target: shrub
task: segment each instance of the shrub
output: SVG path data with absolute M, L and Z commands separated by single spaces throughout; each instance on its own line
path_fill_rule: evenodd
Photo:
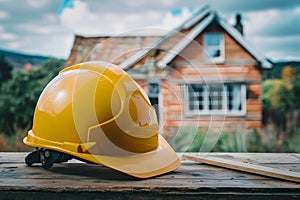
M 178 133 L 170 143 L 173 148 L 178 152 L 211 152 L 209 151 L 218 152 L 259 152 L 261 149 L 261 139 L 256 130 L 249 131 L 245 130 L 237 131 L 238 130 L 230 131 L 215 131 L 211 130 L 201 131 L 194 127 L 186 127 L 179 131 Z
M 0 153 L 1 151 L 5 151 L 9 150 L 8 143 L 6 137 L 2 134 L 0 134 Z

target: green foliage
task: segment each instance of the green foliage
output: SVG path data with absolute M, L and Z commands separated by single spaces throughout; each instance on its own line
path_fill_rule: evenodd
M 300 75 L 298 76 L 296 76 L 298 77 L 292 80 L 293 90 L 295 96 L 294 105 L 295 108 L 300 108 Z
M 282 142 L 283 140 L 287 140 L 293 135 L 295 130 L 299 128 L 300 118 L 296 113 L 299 113 L 300 103 L 300 72 L 299 67 L 297 68 L 289 66 L 282 67 L 281 75 L 282 79 L 271 79 L 263 81 L 263 92 L 262 96 L 263 106 L 263 118 L 264 126 L 266 127 L 270 125 L 275 127 L 270 136 L 269 137 L 275 141 L 278 140 Z M 275 142 L 273 146 L 267 147 L 269 152 L 269 149 L 278 148 Z
M 201 145 L 204 138 L 204 135 L 200 133 L 196 127 L 188 126 L 190 127 L 184 127 L 180 128 L 177 132 L 177 135 L 170 141 L 169 141 L 171 146 L 178 152 L 182 152 L 191 151 L 197 150 Z
M 286 140 L 293 134 L 294 130 L 298 128 L 299 123 L 294 123 L 300 120 L 297 116 L 293 116 L 292 112 L 299 112 L 300 104 L 300 62 L 290 62 L 288 63 L 278 63 L 274 65 L 272 70 L 264 71 L 263 75 L 264 79 L 269 78 L 263 82 L 263 92 L 262 96 L 263 106 L 263 122 L 265 127 L 270 125 L 275 127 L 271 134 L 266 134 L 269 138 L 269 145 L 266 146 L 268 152 L 270 149 L 279 148 L 275 141 Z
M 284 148 L 284 152 L 295 153 L 300 153 L 300 128 L 299 128 L 297 129 L 296 129 L 293 135 L 289 138 L 284 141 L 283 142 Z
M 245 130 L 239 131 L 234 131 L 230 132 L 228 131 L 216 132 L 208 130 L 202 131 L 195 127 L 186 127 L 179 131 L 179 132 L 170 143 L 173 148 L 178 152 L 198 152 L 202 151 L 205 152 L 209 151 L 220 152 L 246 152 L 250 151 L 254 152 L 258 152 L 260 147 L 260 140 L 258 136 L 257 132 L 253 131 L 254 132 L 249 132 Z M 212 148 L 206 148 L 210 146 Z
M 263 82 L 263 96 L 262 94 L 263 105 L 264 109 L 275 110 L 276 110 L 280 112 L 284 112 L 290 109 L 296 108 L 299 106 L 299 102 L 297 102 L 298 97 L 297 93 L 300 88 L 300 86 L 297 82 L 296 87 L 294 87 L 294 83 L 296 83 L 289 80 L 267 80 Z
M 212 137 L 208 131 L 203 132 L 198 130 L 196 127 L 187 127 L 178 133 L 170 143 L 176 152 L 207 152 L 203 146 L 207 145 L 208 142 L 213 148 L 209 151 L 216 152 L 267 152 L 274 153 L 285 152 L 289 152 L 300 153 L 300 129 L 297 130 L 290 138 L 286 138 L 282 141 L 276 137 L 276 135 L 272 133 L 263 133 L 259 134 L 256 130 L 251 130 L 231 131 L 223 131 L 219 133 L 217 140 L 212 141 Z
M 44 64 L 38 68 L 33 69 L 29 71 L 18 70 L 14 70 L 10 79 L 2 85 L 1 89 L 0 98 L 0 132 L 9 135 L 15 134 L 18 129 L 28 129 L 31 125 L 35 106 L 39 96 L 43 89 L 46 85 L 58 72 L 61 66 L 63 65 L 62 61 L 54 59 L 50 59 Z
M 11 74 L 13 67 L 8 63 L 3 55 L 0 55 L 0 88 L 1 90 L 1 85 L 6 81 L 11 78 Z
M 272 79 L 278 79 L 282 78 L 283 72 L 284 70 L 287 66 L 293 69 L 293 74 L 297 76 L 298 75 L 300 74 L 300 62 L 277 62 L 279 63 L 274 63 L 272 69 L 268 69 L 263 71 L 263 80 Z
M 293 78 L 294 78 L 296 70 L 290 66 L 287 66 L 283 68 L 281 76 L 283 78 L 281 79 L 290 80 Z
M 226 132 L 222 132 L 218 141 L 214 149 L 214 151 L 227 152 L 247 152 L 248 143 L 247 139 L 247 135 L 246 131 L 237 132 L 235 131 L 231 132 L 224 131 Z

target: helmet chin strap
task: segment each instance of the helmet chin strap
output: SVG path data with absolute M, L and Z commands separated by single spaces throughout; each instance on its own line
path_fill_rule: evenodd
M 64 153 L 58 152 L 53 150 L 45 149 L 40 148 L 33 152 L 32 152 L 26 156 L 25 161 L 25 162 L 28 166 L 32 166 L 32 164 L 37 163 L 41 163 L 43 168 L 46 169 L 50 169 L 53 165 L 55 163 L 67 162 L 67 161 L 72 159 L 74 157 L 72 156 Z

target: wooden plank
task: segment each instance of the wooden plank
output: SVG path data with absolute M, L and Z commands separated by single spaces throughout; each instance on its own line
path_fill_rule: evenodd
M 211 157 L 207 156 L 208 157 L 202 157 L 191 155 L 183 154 L 183 158 L 190 160 L 197 161 L 195 162 L 200 162 L 211 165 L 230 169 L 261 175 L 280 179 L 297 182 L 300 183 L 300 173 L 289 171 L 263 166 L 258 165 L 246 162 L 240 162 L 234 161 L 227 159 Z
M 188 163 L 184 162 L 182 167 L 174 172 L 165 175 L 150 179 L 137 179 L 127 175 L 105 167 L 97 165 L 91 165 L 83 163 L 79 164 L 73 163 L 59 164 L 55 164 L 51 170 L 44 170 L 41 166 L 27 167 L 23 164 L 4 166 L 1 172 L 0 188 L 15 187 L 41 187 L 45 188 L 62 187 L 73 187 L 92 186 L 95 188 L 109 188 L 113 187 L 126 188 L 138 188 L 143 189 L 157 187 L 181 188 L 183 187 L 192 189 L 201 187 L 210 188 L 250 188 L 299 188 L 299 184 L 292 184 L 288 182 L 277 181 L 269 178 L 245 173 L 243 174 L 237 171 L 222 169 L 206 165 L 201 165 L 201 166 L 190 163 L 191 167 L 187 167 Z
M 192 199 L 237 199 L 244 198 L 257 200 L 275 197 L 285 199 L 300 198 L 300 189 L 299 184 L 293 182 L 285 181 L 257 175 L 199 163 L 183 159 L 181 167 L 174 171 L 163 175 L 147 179 L 137 179 L 125 174 L 103 166 L 81 162 L 73 159 L 67 163 L 62 163 L 56 164 L 49 170 L 44 170 L 38 163 L 31 167 L 26 166 L 24 162 L 24 157 L 29 153 L 0 153 L 0 199 L 52 199 L 56 198 L 77 199 L 168 199 L 174 200 L 187 198 Z M 208 155 L 217 158 L 230 159 L 236 161 L 256 162 L 271 167 L 275 167 L 300 172 L 300 154 L 270 154 L 248 153 L 192 153 L 189 155 Z M 178 153 L 179 157 L 183 154 Z
M 14 177 L 14 179 L 56 179 L 54 180 L 62 179 L 73 178 L 77 176 L 81 176 L 81 179 L 97 178 L 101 178 L 110 177 L 113 181 L 113 179 L 117 178 L 113 175 L 118 176 L 118 179 L 126 179 L 131 180 L 131 177 L 102 166 L 96 165 L 91 165 L 83 163 L 65 163 L 63 164 L 55 164 L 51 170 L 47 171 L 43 169 L 40 165 L 35 165 L 34 169 L 34 173 L 32 173 L 33 170 L 23 164 L 5 164 L 1 166 L 2 169 L 1 174 L 2 178 Z M 198 180 L 202 178 L 206 180 L 222 181 L 231 180 L 253 180 L 257 179 L 264 180 L 269 180 L 265 177 L 259 177 L 255 175 L 249 174 L 245 174 L 241 175 L 239 172 L 235 172 L 224 170 L 221 174 L 219 169 L 215 167 L 207 165 L 201 165 L 201 171 L 199 171 L 199 165 L 195 165 L 194 163 L 189 163 L 186 161 L 182 163 L 183 167 L 179 169 L 174 173 L 170 173 L 163 176 L 159 177 L 159 179 L 178 179 L 182 180 L 187 179 L 189 180 L 196 179 Z M 51 173 L 51 176 L 48 174 Z
M 299 170 L 300 172 L 300 154 L 292 153 L 226 153 L 216 152 L 212 153 L 206 152 L 208 153 L 205 152 L 201 153 L 191 153 L 191 155 L 193 155 L 201 157 L 209 156 L 218 157 L 231 160 L 238 161 L 253 163 L 266 164 L 275 164 L 273 163 L 280 164 L 298 164 Z

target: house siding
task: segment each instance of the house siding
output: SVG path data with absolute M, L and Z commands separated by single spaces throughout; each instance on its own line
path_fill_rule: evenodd
M 150 36 L 129 36 L 111 37 L 107 41 L 108 37 L 92 37 L 88 38 L 76 36 L 72 50 L 66 66 L 72 65 L 82 61 L 97 60 L 108 61 L 118 65 L 129 60 L 134 60 L 129 64 L 125 65 L 125 69 L 142 88 L 147 92 L 147 88 L 148 82 L 157 81 L 160 85 L 159 104 L 160 133 L 171 136 L 175 134 L 177 130 L 187 126 L 196 126 L 204 130 L 207 128 L 239 130 L 244 129 L 260 129 L 262 126 L 262 102 L 261 98 L 262 92 L 262 77 L 261 64 L 257 61 L 264 62 L 246 43 L 240 36 L 219 21 L 221 20 L 215 14 L 216 18 L 212 19 L 212 23 L 201 29 L 200 34 L 195 38 L 196 34 L 193 34 L 193 40 L 189 45 L 184 37 L 192 33 L 197 33 L 194 28 L 204 21 L 205 17 L 187 29 L 182 29 L 175 33 L 166 37 Z M 185 90 L 185 83 L 200 84 L 214 84 L 218 83 L 231 84 L 242 84 L 241 88 L 246 88 L 245 96 L 246 100 L 243 104 L 243 108 L 241 112 L 231 113 L 230 115 L 202 114 L 194 114 L 187 111 L 187 102 Z M 209 32 L 210 33 L 214 32 L 223 33 L 222 39 L 224 42 L 222 48 L 225 52 L 224 57 L 217 63 L 211 62 L 205 58 L 204 41 L 204 35 Z M 102 47 L 94 57 L 87 57 L 86 52 L 102 42 Z M 163 64 L 168 64 L 168 68 L 162 68 L 154 67 L 166 57 L 171 58 Z M 135 53 L 139 53 L 142 48 L 152 48 L 141 56 L 135 57 Z M 176 55 L 178 46 L 184 49 L 175 57 L 170 56 L 170 54 Z
M 241 128 L 248 129 L 256 128 L 260 129 L 262 125 L 261 121 L 262 117 L 261 86 L 262 77 L 260 68 L 254 58 L 244 49 L 228 34 L 217 24 L 212 24 L 194 40 L 198 43 L 192 43 L 183 50 L 173 61 L 169 66 L 174 66 L 174 72 L 170 73 L 170 77 L 163 83 L 173 89 L 164 92 L 164 102 L 165 114 L 164 132 L 171 135 L 175 134 L 178 129 L 184 126 L 196 126 L 201 128 L 216 127 L 233 130 L 234 129 L 240 130 Z M 188 115 L 185 109 L 184 90 L 184 84 L 187 83 L 220 83 L 224 82 L 246 84 L 246 114 L 241 116 L 237 116 L 199 115 Z M 216 64 L 206 63 L 204 59 L 204 49 L 199 47 L 203 46 L 203 35 L 207 32 L 221 32 L 224 34 L 225 56 L 225 62 L 221 64 Z
M 84 61 L 96 61 L 94 60 L 110 62 L 116 64 L 118 64 L 127 59 L 139 50 L 146 47 L 154 41 L 160 37 L 158 36 L 122 36 L 110 37 L 106 36 L 100 37 L 91 37 L 75 36 L 73 46 L 69 57 L 65 64 L 66 66 L 70 66 Z

